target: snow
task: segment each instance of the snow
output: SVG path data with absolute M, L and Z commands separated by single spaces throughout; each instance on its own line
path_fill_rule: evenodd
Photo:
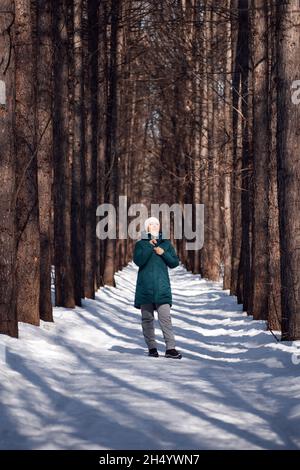
M 141 331 L 140 310 L 134 308 L 133 303 L 137 266 L 132 262 L 114 275 L 117 287 L 106 286 L 97 291 L 95 300 L 84 299 L 81 309 L 54 308 L 55 324 L 42 322 L 40 328 L 20 323 L 20 339 L 15 339 L 0 335 L 0 449 L 7 449 L 200 449 L 298 449 L 300 445 L 300 342 L 288 343 L 277 343 L 262 321 L 255 321 L 244 312 L 234 297 L 222 289 L 221 283 L 211 282 L 189 272 L 181 265 L 169 271 L 173 294 L 172 317 L 178 348 L 183 354 L 182 360 L 164 358 L 164 341 L 156 319 L 158 344 L 162 357 L 149 359 Z

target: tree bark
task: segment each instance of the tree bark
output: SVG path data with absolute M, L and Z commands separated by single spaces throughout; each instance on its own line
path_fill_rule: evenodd
M 263 0 L 254 0 L 253 5 L 253 19 L 252 23 L 253 45 L 252 51 L 253 71 L 253 149 L 254 171 L 253 215 L 252 244 L 252 287 L 253 291 L 252 300 L 252 314 L 255 319 L 268 319 L 268 301 L 269 283 L 268 260 L 268 252 L 265 250 L 268 245 L 268 213 L 269 209 L 268 200 L 268 187 L 269 183 L 268 164 L 268 157 L 270 142 L 269 126 L 268 101 L 269 92 L 268 81 L 268 4 Z
M 270 282 L 268 304 L 268 327 L 272 330 L 281 330 L 281 290 L 280 267 L 280 253 L 279 230 L 278 198 L 277 177 L 276 142 L 276 132 L 277 112 L 276 99 L 277 101 L 276 82 L 276 36 L 277 32 L 276 17 L 276 6 L 272 0 L 269 0 L 269 54 L 270 58 L 269 63 L 269 111 L 270 133 L 270 146 L 269 153 L 268 170 L 270 177 L 269 183 L 268 204 L 269 204 L 268 237 L 269 274 Z
M 18 337 L 18 327 L 16 311 L 15 293 L 15 270 L 16 256 L 15 233 L 15 147 L 14 137 L 15 91 L 15 81 L 14 70 L 15 62 L 13 44 L 15 40 L 14 23 L 14 2 L 10 0 L 0 0 L 0 8 L 2 12 L 0 15 L 0 131 L 1 137 L 0 154 L 1 174 L 0 197 L 0 296 L 1 300 L 0 307 L 0 334 L 6 334 L 14 337 Z
M 251 95 L 249 95 L 249 4 L 248 0 L 243 0 L 240 4 L 241 14 L 240 19 L 241 25 L 240 29 L 241 37 L 241 44 L 242 50 L 239 57 L 239 64 L 241 71 L 241 94 L 242 130 L 242 160 L 241 183 L 241 213 L 242 235 L 239 267 L 238 274 L 238 287 L 237 294 L 240 303 L 243 303 L 243 310 L 248 311 L 250 284 L 251 280 L 250 275 L 250 228 L 251 220 L 249 208 L 250 208 L 250 197 L 249 182 L 251 178 L 251 174 L 249 150 L 250 125 L 249 120 L 249 109 L 251 105 Z
M 35 118 L 36 103 L 34 91 L 35 71 L 33 57 L 34 57 L 31 0 L 16 0 L 15 7 L 16 39 L 15 44 L 16 76 L 16 191 L 17 195 L 16 204 L 17 260 L 16 280 L 17 296 L 17 313 L 18 321 L 39 325 L 40 269 L 40 244 L 38 198 L 37 161 Z
M 53 82 L 52 78 L 53 60 L 52 23 L 52 3 L 41 0 L 36 0 L 37 12 L 37 85 L 36 91 L 37 95 L 36 130 L 37 132 L 37 149 L 38 183 L 39 216 L 40 238 L 40 306 L 40 318 L 45 321 L 53 321 L 51 294 L 51 218 L 52 196 L 53 172 L 53 128 L 52 124 L 53 114 Z
M 107 166 L 105 171 L 108 175 L 108 195 L 109 203 L 116 207 L 117 170 L 118 161 L 116 136 L 117 120 L 117 62 L 118 28 L 120 4 L 119 0 L 112 1 L 111 10 L 111 24 L 110 47 L 109 81 L 109 83 L 107 110 L 107 125 L 106 158 L 105 158 Z M 116 241 L 113 239 L 107 239 L 105 257 L 104 280 L 104 284 L 114 285 L 114 265 L 115 247 Z
M 224 213 L 223 217 L 224 221 L 224 249 L 223 253 L 224 261 L 224 268 L 223 289 L 230 289 L 231 276 L 232 234 L 232 209 L 231 204 L 232 182 L 232 131 L 232 73 L 232 38 L 233 34 L 232 29 L 233 26 L 232 21 L 233 16 L 231 12 L 232 0 L 228 0 L 227 5 L 228 11 L 230 15 L 227 21 L 226 28 L 226 56 L 225 67 L 224 118 L 225 149 L 224 182 Z
M 85 74 L 84 84 L 85 94 L 85 137 L 86 141 L 85 152 L 85 212 L 86 216 L 85 221 L 85 263 L 84 286 L 84 295 L 88 298 L 95 298 L 96 261 L 95 257 L 96 247 L 96 221 L 97 187 L 96 181 L 97 173 L 97 115 L 96 111 L 97 101 L 96 73 L 97 67 L 97 2 L 93 0 L 87 2 L 87 12 L 86 20 L 88 28 L 86 32 L 86 51 Z
M 278 142 L 277 154 L 278 168 L 278 192 L 281 264 L 282 302 L 282 340 L 300 340 L 300 252 L 299 248 L 300 232 L 300 170 L 299 159 L 300 137 L 299 129 L 300 115 L 299 93 L 295 95 L 295 87 L 300 76 L 300 63 L 299 59 L 300 41 L 300 17 L 299 2 L 295 0 L 287 2 L 278 2 L 278 20 L 279 24 L 278 39 L 278 112 L 277 132 Z
M 55 267 L 55 306 L 74 307 L 75 305 L 73 272 L 72 268 L 71 245 L 71 169 L 72 163 L 70 149 L 73 143 L 70 134 L 70 126 L 71 94 L 69 78 L 70 56 L 70 47 L 68 35 L 68 22 L 70 21 L 69 0 L 59 0 L 54 11 L 54 40 L 55 46 L 54 69 L 54 119 L 53 123 L 54 137 L 54 237 Z
M 74 36 L 73 40 L 74 44 L 74 128 L 73 151 L 72 174 L 72 202 L 71 209 L 72 213 L 71 218 L 72 229 L 71 236 L 72 258 L 72 267 L 74 274 L 74 293 L 76 305 L 81 306 L 81 299 L 84 295 L 83 284 L 83 235 L 84 227 L 83 223 L 84 201 L 84 173 L 85 169 L 84 164 L 85 136 L 84 138 L 84 114 L 83 110 L 84 96 L 84 85 L 83 78 L 84 74 L 83 61 L 83 6 L 84 2 L 81 0 L 74 0 Z

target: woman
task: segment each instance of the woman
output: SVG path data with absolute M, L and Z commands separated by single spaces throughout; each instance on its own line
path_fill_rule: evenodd
M 182 355 L 175 349 L 175 340 L 172 325 L 170 310 L 172 303 L 172 296 L 168 268 L 176 268 L 179 264 L 179 259 L 170 241 L 159 231 L 160 225 L 159 220 L 154 217 L 150 217 L 145 222 L 145 232 L 142 232 L 142 238 L 136 243 L 133 258 L 134 263 L 139 267 L 135 295 L 134 306 L 141 309 L 142 317 L 142 327 L 145 340 L 149 350 L 149 356 L 154 357 L 159 357 L 155 340 L 154 317 L 154 310 L 157 310 L 158 318 L 163 334 L 166 345 L 165 357 L 181 359 Z

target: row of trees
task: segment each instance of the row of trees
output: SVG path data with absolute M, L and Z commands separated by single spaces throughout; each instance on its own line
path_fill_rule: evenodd
M 180 2 L 165 2 L 147 12 L 143 24 L 146 37 L 145 52 L 142 58 L 145 75 L 144 79 L 149 85 L 151 139 L 148 146 L 150 155 L 154 154 L 150 179 L 158 182 L 159 196 L 153 195 L 149 185 L 148 200 L 205 203 L 205 243 L 201 251 L 186 252 L 184 243 L 178 241 L 177 248 L 181 259 L 194 272 L 199 272 L 208 279 L 219 280 L 220 272 L 224 269 L 224 288 L 229 290 L 253 318 L 266 320 L 269 328 L 282 331 L 282 339 L 300 339 L 299 299 L 300 289 L 298 269 L 299 257 L 299 117 L 299 89 L 300 63 L 297 53 L 300 43 L 300 10 L 298 1 L 232 0 L 221 2 L 189 0 Z
M 209 229 L 216 218 L 221 221 L 223 243 L 219 243 L 218 229 L 212 231 L 218 235 L 213 241 L 212 252 L 209 244 L 205 246 L 208 251 L 206 259 L 215 260 L 215 265 L 209 262 L 209 277 L 217 279 L 220 255 L 224 262 L 224 286 L 237 296 L 239 303 L 243 303 L 244 309 L 256 319 L 266 319 L 270 328 L 282 331 L 282 339 L 300 339 L 299 297 L 300 291 L 298 263 L 299 259 L 299 165 L 298 152 L 300 147 L 299 130 L 299 100 L 295 94 L 300 72 L 300 62 L 296 52 L 300 45 L 300 15 L 299 2 L 293 0 L 282 2 L 255 0 L 228 1 L 227 15 L 231 15 L 230 27 L 215 21 L 217 32 L 212 31 L 212 37 L 223 38 L 223 43 L 227 45 L 222 64 L 222 56 L 217 60 L 220 49 L 215 50 L 207 49 L 213 64 L 214 80 L 220 81 L 220 72 L 224 75 L 221 79 L 222 99 L 218 101 L 222 116 L 217 112 L 211 117 L 217 128 L 223 127 L 223 147 L 219 145 L 215 165 L 225 165 L 221 171 L 223 184 L 218 207 L 208 210 L 207 237 L 210 241 Z M 224 15 L 224 11 L 221 7 L 207 14 L 219 16 Z M 220 84 L 212 93 L 211 101 L 218 100 Z M 210 131 L 211 145 L 218 144 Z M 220 218 L 219 208 L 223 214 Z
M 182 240 L 174 240 L 181 260 L 192 271 L 212 280 L 218 280 L 224 270 L 224 285 L 253 318 L 266 320 L 270 328 L 282 331 L 282 340 L 300 339 L 299 233 L 300 229 L 299 184 L 299 107 L 296 88 L 300 75 L 299 45 L 300 13 L 298 1 L 250 0 L 167 0 L 163 2 L 140 0 L 0 0 L 0 133 L 1 137 L 0 234 L 0 332 L 17 336 L 18 320 L 38 325 L 40 319 L 52 322 L 51 265 L 55 272 L 55 304 L 67 307 L 79 306 L 83 297 L 93 298 L 100 285 L 114 283 L 114 272 L 131 261 L 134 241 L 130 239 L 100 240 L 96 237 L 96 207 L 106 201 L 118 207 L 118 195 L 127 195 L 128 205 L 142 202 L 150 208 L 150 203 L 203 203 L 205 207 L 205 244 L 200 251 L 186 251 Z
M 111 11 L 118 11 L 118 2 L 78 1 L 57 1 L 29 0 L 11 1 L 0 1 L 1 55 L 1 79 L 3 94 L 1 114 L 1 249 L 0 254 L 1 276 L 1 290 L 0 331 L 14 336 L 18 334 L 17 321 L 38 325 L 40 320 L 52 321 L 51 281 L 51 265 L 55 266 L 55 304 L 70 307 L 81 304 L 82 297 L 92 298 L 103 274 L 100 268 L 100 246 L 96 242 L 96 204 L 105 194 L 105 170 L 101 167 L 113 159 L 112 144 L 104 144 L 112 132 L 114 117 L 109 108 L 115 100 L 114 69 L 116 65 L 116 23 Z

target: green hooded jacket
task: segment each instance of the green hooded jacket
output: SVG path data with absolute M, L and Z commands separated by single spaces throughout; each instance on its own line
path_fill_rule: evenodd
M 168 268 L 174 268 L 178 266 L 180 261 L 169 239 L 165 238 L 162 232 L 159 232 L 159 236 L 157 240 L 157 244 L 153 245 L 149 242 L 152 238 L 150 233 L 146 232 L 142 232 L 142 236 L 141 240 L 137 241 L 135 246 L 133 258 L 134 263 L 139 267 L 136 286 L 134 306 L 140 309 L 142 304 L 155 303 L 163 304 L 168 302 L 172 307 L 172 296 Z M 158 255 L 154 250 L 154 246 L 163 248 L 165 253 Z

